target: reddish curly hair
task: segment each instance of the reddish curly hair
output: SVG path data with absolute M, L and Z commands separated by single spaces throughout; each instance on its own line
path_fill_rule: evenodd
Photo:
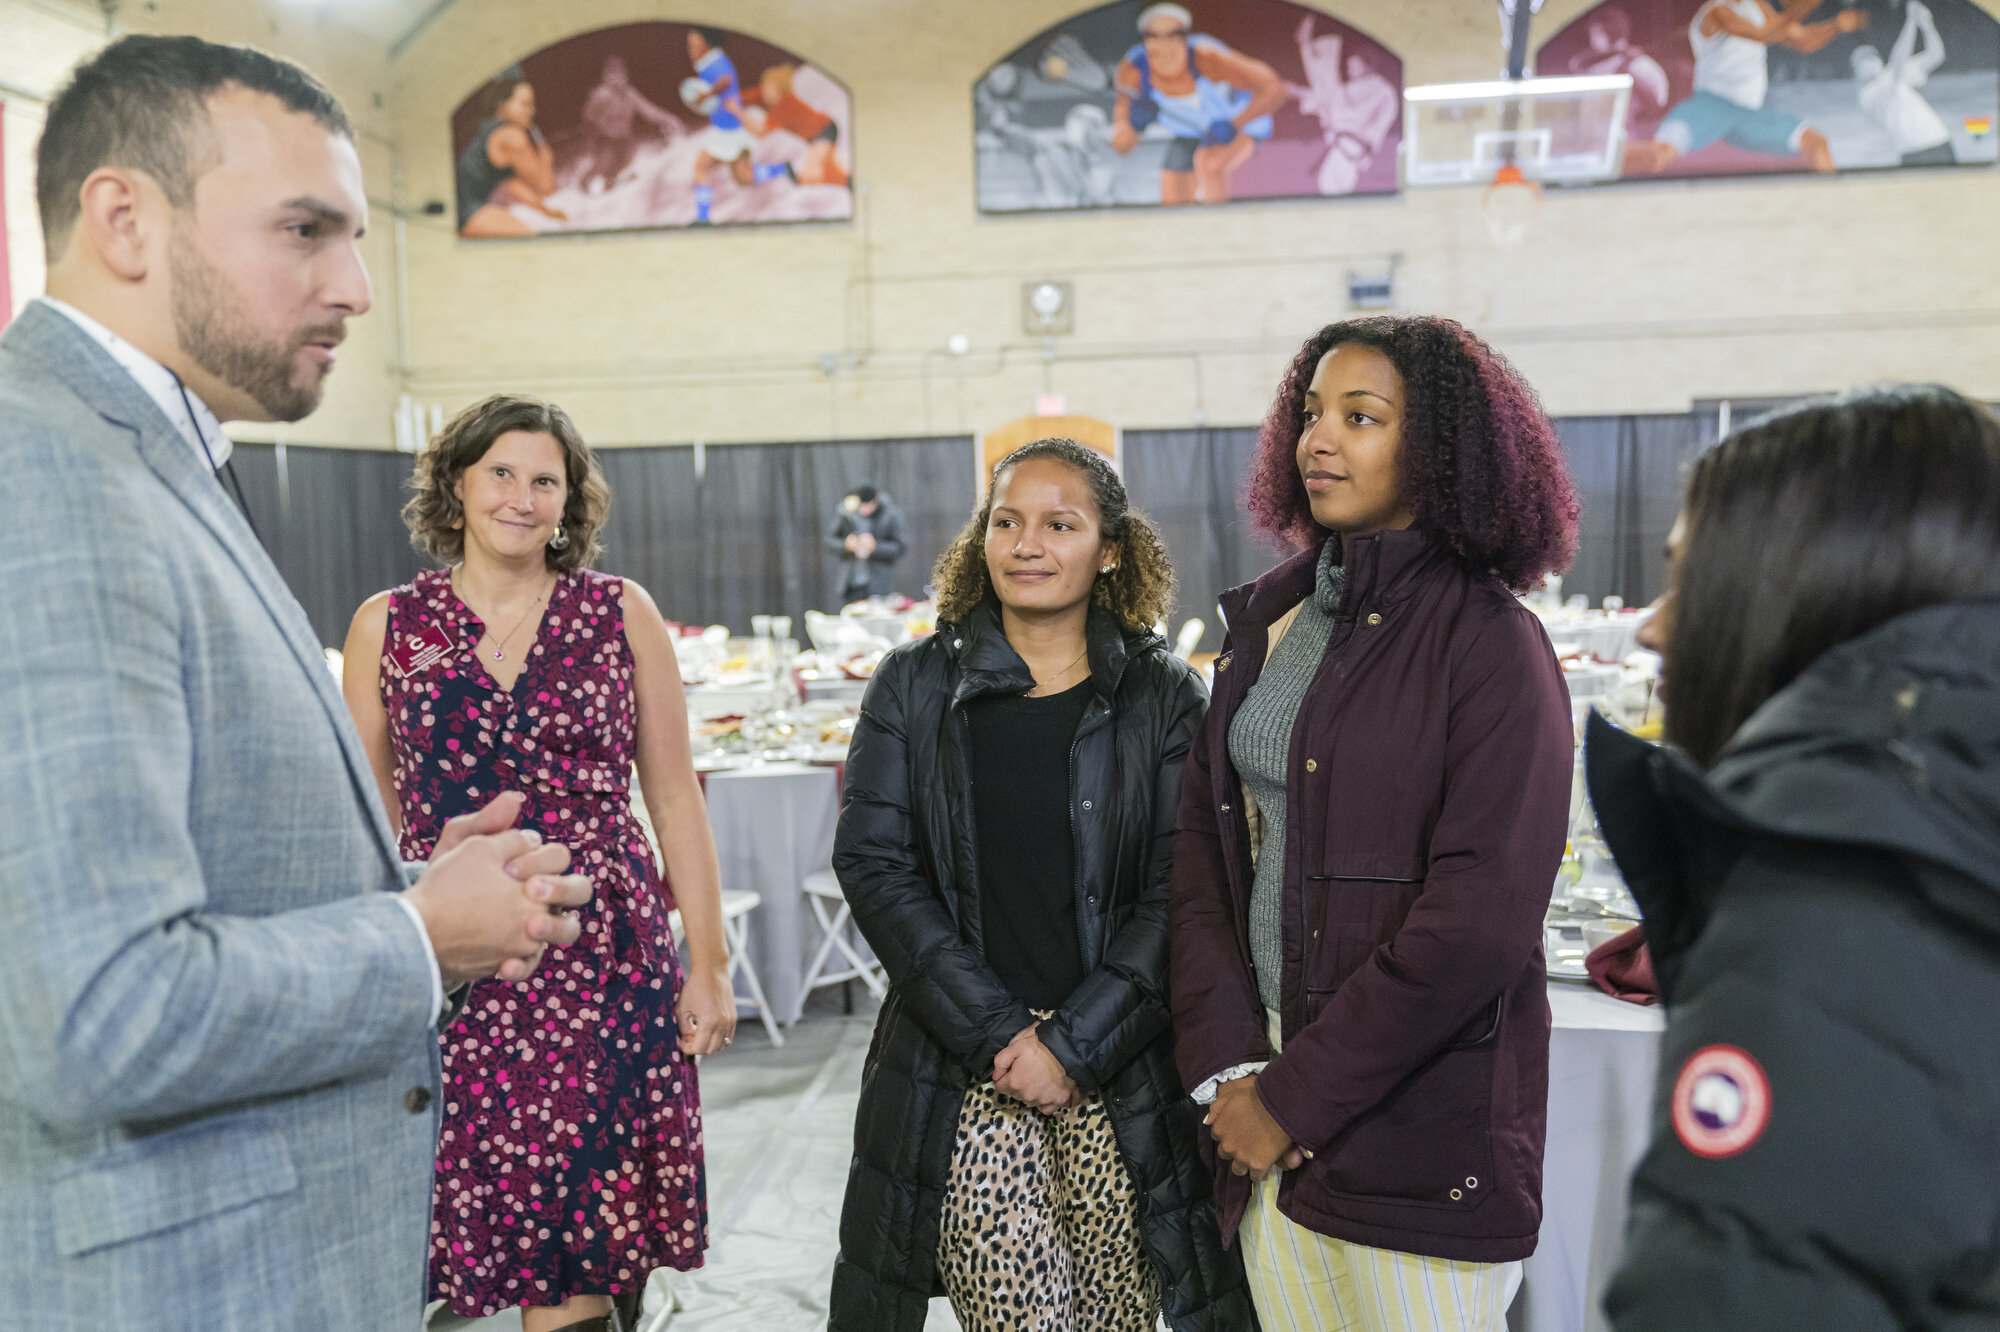
M 1517 593 L 1568 567 L 1575 555 L 1579 506 L 1559 441 L 1533 390 L 1501 355 L 1454 320 L 1429 316 L 1379 316 L 1332 323 L 1308 338 L 1286 371 L 1264 422 L 1243 502 L 1257 528 L 1296 547 L 1318 544 L 1328 533 L 1314 521 L 1295 456 L 1303 428 L 1303 396 L 1321 359 L 1336 346 L 1359 343 L 1382 351 L 1402 377 L 1406 399 L 1399 458 L 1400 486 L 1420 528 L 1437 533 L 1473 567 L 1491 571 Z

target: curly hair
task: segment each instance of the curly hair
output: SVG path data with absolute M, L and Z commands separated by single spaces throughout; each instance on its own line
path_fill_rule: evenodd
M 1040 457 L 1054 458 L 1077 469 L 1089 480 L 1103 539 L 1119 541 L 1121 553 L 1113 572 L 1095 578 L 1091 598 L 1113 614 L 1127 631 L 1145 630 L 1164 620 L 1172 604 L 1175 577 L 1165 544 L 1143 514 L 1130 508 L 1124 484 L 1101 453 L 1064 438 L 1047 438 L 1029 443 L 1009 454 L 995 468 L 984 499 L 937 561 L 932 576 L 940 621 L 959 622 L 994 591 L 984 549 L 994 500 L 1002 475 L 1021 462 Z
M 1256 527 L 1298 547 L 1316 544 L 1327 532 L 1315 523 L 1296 459 L 1303 426 L 1303 396 L 1322 358 L 1336 346 L 1367 345 L 1384 354 L 1402 377 L 1406 399 L 1398 461 L 1400 489 L 1415 515 L 1416 526 L 1437 533 L 1475 568 L 1490 570 L 1515 591 L 1526 591 L 1548 573 L 1566 569 L 1575 556 L 1579 506 L 1558 439 L 1531 388 L 1501 355 L 1454 320 L 1428 316 L 1379 316 L 1332 323 L 1308 338 L 1287 369 L 1264 423 L 1243 501 Z
M 609 514 L 611 494 L 600 467 L 567 413 L 554 404 L 528 395 L 496 394 L 466 408 L 451 418 L 418 458 L 409 485 L 413 493 L 401 512 L 414 546 L 447 565 L 461 561 L 464 553 L 463 506 L 454 489 L 466 470 L 478 462 L 501 435 L 514 430 L 553 436 L 563 456 L 567 494 L 559 528 L 569 541 L 564 550 L 545 549 L 547 568 L 566 573 L 592 564 L 602 551 L 598 538 Z

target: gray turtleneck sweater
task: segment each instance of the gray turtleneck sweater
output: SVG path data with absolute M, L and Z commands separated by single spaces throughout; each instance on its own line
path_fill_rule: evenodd
M 1338 540 L 1330 537 L 1322 547 L 1313 593 L 1307 597 L 1232 720 L 1228 737 L 1230 758 L 1256 804 L 1261 824 L 1249 914 L 1251 953 L 1262 1003 L 1274 1011 L 1280 1006 L 1282 904 L 1286 851 L 1287 786 L 1291 743 L 1298 710 L 1328 648 L 1345 589 L 1345 567 L 1334 563 Z

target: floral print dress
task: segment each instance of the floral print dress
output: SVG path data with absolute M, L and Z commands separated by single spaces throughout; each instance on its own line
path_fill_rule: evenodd
M 554 1305 L 575 1294 L 620 1294 L 642 1286 L 655 1268 L 698 1268 L 708 1235 L 696 1067 L 678 1051 L 673 1010 L 681 969 L 666 918 L 673 902 L 629 799 L 636 736 L 632 654 L 623 629 L 623 580 L 587 570 L 560 575 L 517 681 L 503 691 L 475 655 L 486 628 L 455 594 L 447 571 L 429 571 L 392 594 L 381 670 L 403 825 L 401 852 L 412 861 L 427 858 L 445 822 L 511 790 L 527 795 L 521 824 L 567 845 L 596 886 L 575 945 L 550 951 L 528 982 L 477 982 L 459 1017 L 443 1034 L 443 1118 L 436 1169 L 429 1269 L 429 1296 L 472 1318 L 523 1305 Z

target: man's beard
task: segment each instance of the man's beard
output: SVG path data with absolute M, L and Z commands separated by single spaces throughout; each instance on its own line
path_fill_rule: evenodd
M 305 383 L 298 382 L 300 349 L 312 342 L 345 337 L 342 323 L 308 327 L 283 340 L 266 338 L 253 331 L 241 314 L 236 289 L 223 272 L 205 261 L 188 235 L 177 227 L 169 246 L 174 293 L 173 319 L 181 349 L 203 370 L 248 396 L 274 420 L 292 423 L 310 414 L 320 403 L 325 375 L 309 373 Z

